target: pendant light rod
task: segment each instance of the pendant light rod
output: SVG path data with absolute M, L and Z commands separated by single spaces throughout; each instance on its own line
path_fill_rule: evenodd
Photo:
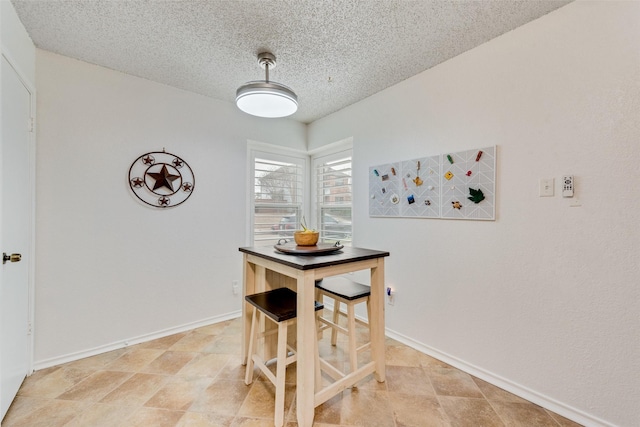
M 260 65 L 265 71 L 266 76 L 265 80 L 268 84 L 269 80 L 269 68 L 275 68 L 276 64 L 276 56 L 269 52 L 263 52 L 258 55 L 258 61 Z

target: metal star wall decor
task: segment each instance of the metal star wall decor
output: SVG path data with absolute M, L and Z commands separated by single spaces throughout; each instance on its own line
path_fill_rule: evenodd
M 195 178 L 192 170 L 184 160 L 163 150 L 162 152 L 150 152 L 142 155 L 133 162 L 129 171 L 129 186 L 138 199 L 148 205 L 159 208 L 173 207 L 183 203 L 190 197 L 195 187 Z

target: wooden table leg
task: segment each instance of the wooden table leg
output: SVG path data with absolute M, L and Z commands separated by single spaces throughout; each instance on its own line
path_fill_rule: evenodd
M 255 265 L 247 261 L 247 254 L 243 254 L 243 263 L 244 267 L 243 271 L 242 314 L 242 320 L 243 324 L 242 333 L 243 333 L 242 340 L 241 357 L 242 365 L 246 365 L 247 359 L 248 344 L 250 335 L 251 317 L 252 311 L 248 308 L 248 303 L 244 300 L 244 296 L 256 293 L 255 292 Z
M 385 382 L 385 346 L 384 297 L 385 293 L 384 272 L 384 258 L 378 258 L 377 267 L 371 269 L 371 284 L 370 307 L 371 312 L 369 320 L 371 327 L 371 346 L 372 358 L 375 362 L 375 377 L 378 382 Z
M 315 283 L 313 271 L 306 271 L 299 273 L 297 280 L 297 342 L 296 346 L 297 356 L 297 419 L 299 427 L 312 427 L 314 415 L 315 381 L 315 352 L 316 346 L 313 340 L 317 340 L 314 305 L 315 293 Z

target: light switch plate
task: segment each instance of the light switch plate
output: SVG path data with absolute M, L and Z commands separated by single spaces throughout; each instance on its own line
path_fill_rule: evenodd
M 550 197 L 554 195 L 554 178 L 544 179 L 541 178 L 539 181 L 539 196 L 542 197 Z

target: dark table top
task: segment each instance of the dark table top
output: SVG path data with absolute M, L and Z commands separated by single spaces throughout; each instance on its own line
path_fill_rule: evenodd
M 267 259 L 301 270 L 306 270 L 353 262 L 390 256 L 389 252 L 376 250 L 352 247 L 345 247 L 338 251 L 320 255 L 305 255 L 289 254 L 283 253 L 277 250 L 272 246 L 259 246 L 255 247 L 241 247 L 238 251 L 248 254 Z

